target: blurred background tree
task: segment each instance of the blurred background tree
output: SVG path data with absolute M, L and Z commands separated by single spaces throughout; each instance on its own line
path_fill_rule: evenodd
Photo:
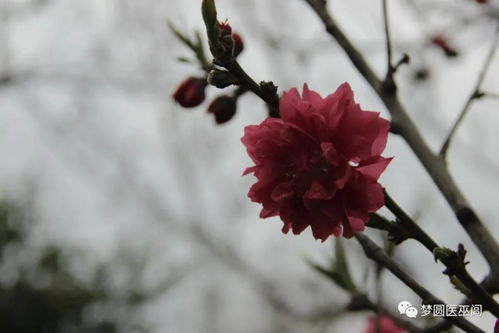
M 0 273 L 3 278 L 0 282 L 0 332 L 39 333 L 77 332 L 92 333 L 114 333 L 133 327 L 133 332 L 147 332 L 146 328 L 130 324 L 125 316 L 118 318 L 104 314 L 98 321 L 89 316 L 88 308 L 114 299 L 106 286 L 105 280 L 110 270 L 104 266 L 97 268 L 93 281 L 87 283 L 77 278 L 67 265 L 66 260 L 78 260 L 77 256 L 68 255 L 68 251 L 48 244 L 36 254 L 36 258 L 27 264 L 20 255 L 26 247 L 30 247 L 31 229 L 36 222 L 28 207 L 21 207 L 15 203 L 0 202 Z M 129 290 L 130 297 L 123 302 L 128 311 L 133 311 L 134 307 L 147 300 L 147 296 L 137 290 Z M 5 279 L 5 276 L 15 276 L 15 279 Z

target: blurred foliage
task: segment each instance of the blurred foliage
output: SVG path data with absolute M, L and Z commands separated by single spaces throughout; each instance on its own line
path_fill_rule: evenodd
M 17 264 L 17 280 L 8 283 L 0 279 L 0 332 L 17 333 L 57 333 L 62 332 L 105 333 L 119 332 L 122 325 L 118 323 L 116 318 L 106 318 L 106 313 L 102 314 L 103 318 L 93 323 L 85 314 L 86 307 L 100 302 L 115 301 L 98 278 L 92 283 L 84 283 L 80 281 L 72 274 L 64 263 L 66 254 L 59 248 L 50 245 L 45 247 L 36 260 L 35 267 L 26 267 Z M 0 265 L 3 269 L 0 273 L 4 273 L 6 264 L 12 265 L 17 259 L 16 252 L 29 244 L 28 235 L 34 221 L 29 214 L 10 204 L 0 203 Z M 147 332 L 142 328 L 136 327 L 133 332 Z M 145 297 L 141 297 L 141 302 L 133 302 L 132 306 L 145 301 Z M 139 291 L 128 291 L 135 295 L 141 295 Z
M 330 280 L 339 287 L 344 290 L 351 293 L 357 293 L 357 288 L 352 277 L 347 260 L 342 242 L 340 238 L 335 239 L 334 255 L 331 260 L 330 267 L 328 268 L 324 267 L 313 262 L 309 261 L 310 266 L 316 271 Z

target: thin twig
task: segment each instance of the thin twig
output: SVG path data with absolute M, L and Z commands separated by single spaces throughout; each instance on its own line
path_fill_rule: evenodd
M 357 233 L 355 236 L 358 241 L 361 245 L 367 257 L 371 259 L 384 267 L 394 274 L 394 275 L 418 295 L 420 296 L 425 304 L 441 304 L 446 305 L 443 301 L 435 296 L 416 281 L 388 256 L 385 251 L 365 235 L 361 233 Z M 460 328 L 467 332 L 483 332 L 482 330 L 463 318 L 459 317 L 447 317 L 446 315 L 445 319 L 451 322 Z
M 278 293 L 272 280 L 267 278 L 252 268 L 229 244 L 224 242 L 209 234 L 202 224 L 197 221 L 189 223 L 191 235 L 214 256 L 234 271 L 239 273 L 247 279 L 261 295 L 277 312 L 295 321 L 300 321 L 313 323 L 324 322 L 328 322 L 348 312 L 344 307 L 333 307 L 331 306 L 318 308 L 311 311 L 298 311 L 284 298 Z
M 392 49 L 390 32 L 389 23 L 387 3 L 387 0 L 382 0 L 384 26 L 387 56 L 387 68 L 385 77 L 382 83 L 382 90 L 389 94 L 395 94 L 397 87 L 394 80 L 394 74 L 399 66 L 404 62 L 404 60 L 409 60 L 406 54 L 402 60 L 400 60 L 396 66 L 393 65 L 392 60 Z
M 391 115 L 393 131 L 401 135 L 419 159 L 451 207 L 460 223 L 485 258 L 489 265 L 495 281 L 499 284 L 499 246 L 470 205 L 458 187 L 448 170 L 444 159 L 430 149 L 413 122 L 404 106 L 400 102 L 396 94 L 396 90 L 389 90 L 383 89 L 382 81 L 377 76 L 366 61 L 363 56 L 351 42 L 328 12 L 325 2 L 320 0 L 305 0 L 321 19 L 327 31 L 339 44 L 357 69 L 364 77 L 367 82 L 376 92 L 384 103 Z
M 385 78 L 383 82 L 384 89 L 396 89 L 396 86 L 394 82 L 394 75 L 398 69 L 402 64 L 409 64 L 409 57 L 407 54 L 403 54 L 402 58 L 397 61 L 397 63 L 393 64 L 393 56 L 390 27 L 388 9 L 388 4 L 387 0 L 382 0 L 383 19 L 384 25 L 385 37 L 387 57 L 387 68 Z
M 267 105 L 269 109 L 269 115 L 273 117 L 279 117 L 279 101 L 278 97 L 276 93 L 270 94 L 266 93 L 258 83 L 257 83 L 247 74 L 234 57 L 232 57 L 222 64 L 220 64 L 230 72 L 240 79 L 242 85 L 262 99 Z
M 187 219 L 183 220 L 173 214 L 155 187 L 145 182 L 139 177 L 140 173 L 136 166 L 128 156 L 122 153 L 103 136 L 103 129 L 92 127 L 86 132 L 79 133 L 69 132 L 69 126 L 58 126 L 45 117 L 43 117 L 43 113 L 31 111 L 41 109 L 37 107 L 31 107 L 29 114 L 33 119 L 46 133 L 50 138 L 71 146 L 72 150 L 64 149 L 60 151 L 66 154 L 71 153 L 97 152 L 92 148 L 97 146 L 114 162 L 119 166 L 113 179 L 105 179 L 118 182 L 126 180 L 127 189 L 137 203 L 141 204 L 144 209 L 158 225 L 167 228 L 168 233 L 176 233 L 190 238 L 215 260 L 217 260 L 245 278 L 251 287 L 278 313 L 294 321 L 311 323 L 326 322 L 330 321 L 344 313 L 344 309 L 336 308 L 334 304 L 306 311 L 301 311 L 295 308 L 287 299 L 277 292 L 273 280 L 268 278 L 256 271 L 238 251 L 231 246 L 227 239 L 217 238 L 210 234 L 203 221 Z M 95 169 L 87 164 L 79 162 L 75 165 L 91 175 L 93 180 L 99 175 L 99 169 Z M 74 134 L 87 134 L 88 138 L 84 140 L 78 140 L 79 136 Z M 77 161 L 70 155 L 68 161 Z M 189 182 L 188 177 L 182 177 Z M 182 162 L 176 159 L 177 164 Z M 99 184 L 105 184 L 102 180 Z M 195 200 L 189 196 L 189 200 Z
M 497 25 L 495 33 L 493 42 L 490 48 L 482 68 L 479 75 L 478 79 L 472 91 L 458 117 L 451 129 L 440 150 L 440 155 L 445 159 L 447 155 L 448 150 L 452 140 L 458 128 L 467 114 L 471 108 L 472 102 L 481 97 L 485 94 L 481 91 L 481 87 L 492 62 L 499 43 L 499 25 Z
M 499 318 L 499 305 L 485 289 L 478 283 L 474 279 L 465 268 L 464 257 L 462 261 L 456 254 L 451 258 L 441 258 L 440 260 L 447 268 L 450 275 L 456 276 L 477 299 L 482 303 L 484 307 L 497 317 Z M 389 195 L 385 190 L 385 205 L 398 219 L 403 226 L 408 230 L 413 238 L 423 244 L 432 254 L 439 245 L 422 229 L 414 221 Z
M 497 93 L 490 92 L 484 91 L 483 90 L 484 97 L 490 98 L 493 99 L 499 99 L 499 94 Z
M 453 325 L 449 322 L 444 320 L 426 328 L 424 333 L 442 332 L 447 330 Z M 491 275 L 488 275 L 480 284 L 485 290 L 491 294 L 495 294 L 499 292 L 497 288 L 497 283 L 490 280 L 493 278 Z M 467 305 L 472 304 L 472 300 L 470 298 L 466 298 L 458 303 Z
M 389 25 L 388 11 L 387 4 L 387 0 L 382 0 L 384 26 L 386 39 L 387 61 L 387 76 L 392 74 L 393 70 L 392 57 L 392 52 L 391 39 Z

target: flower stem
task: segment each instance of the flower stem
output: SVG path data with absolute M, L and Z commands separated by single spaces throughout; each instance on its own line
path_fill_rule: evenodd
M 220 64 L 230 72 L 238 77 L 243 85 L 249 90 L 256 94 L 259 97 L 266 103 L 269 109 L 269 115 L 273 117 L 279 117 L 279 103 L 277 94 L 273 94 L 269 95 L 265 93 L 259 84 L 257 83 L 247 74 L 234 57 L 232 57 L 224 63 Z

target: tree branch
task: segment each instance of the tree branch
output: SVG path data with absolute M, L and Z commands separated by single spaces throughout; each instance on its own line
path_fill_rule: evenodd
M 448 171 L 445 160 L 431 150 L 424 140 L 396 95 L 396 90 L 383 89 L 383 83 L 377 76 L 368 64 L 362 55 L 349 40 L 330 15 L 323 0 L 305 0 L 321 19 L 327 31 L 339 44 L 344 50 L 354 65 L 380 97 L 390 113 L 392 118 L 392 131 L 401 135 L 416 155 L 435 183 L 449 204 L 460 223 L 485 258 L 495 276 L 499 277 L 499 246 L 477 215 L 459 189 Z
M 270 116 L 275 117 L 279 117 L 279 100 L 277 95 L 274 91 L 271 95 L 262 89 L 262 84 L 258 84 L 247 74 L 234 57 L 231 57 L 230 59 L 222 64 L 228 71 L 235 75 L 240 79 L 243 86 L 250 90 L 263 100 L 267 104 L 269 111 Z
M 444 302 L 432 294 L 415 280 L 395 263 L 386 253 L 386 252 L 375 243 L 367 236 L 361 233 L 358 233 L 354 235 L 362 247 L 366 256 L 384 267 L 394 274 L 398 278 L 419 296 L 421 297 L 424 303 L 433 305 L 438 304 L 446 305 Z M 446 316 L 445 319 L 451 322 L 460 328 L 467 332 L 484 332 L 479 328 L 463 318 L 459 317 Z
M 382 0 L 383 13 L 384 25 L 386 39 L 387 61 L 387 77 L 393 74 L 392 53 L 391 41 L 389 25 L 388 13 L 387 4 L 387 0 Z
M 499 318 L 499 306 L 492 297 L 481 285 L 476 282 L 466 269 L 464 259 L 465 258 L 460 259 L 455 251 L 452 257 L 446 258 L 439 258 L 440 260 L 447 268 L 449 275 L 455 275 L 466 287 L 483 305 L 488 310 L 497 317 Z M 403 226 L 410 232 L 411 236 L 422 244 L 433 254 L 434 250 L 440 247 L 428 234 L 417 225 L 414 221 L 385 191 L 385 205 L 398 219 Z
M 473 102 L 474 101 L 484 96 L 484 94 L 481 90 L 481 87 L 491 64 L 498 46 L 499 40 L 499 26 L 497 24 L 493 42 L 487 55 L 485 61 L 481 70 L 477 81 L 471 93 L 459 115 L 456 121 L 452 127 L 440 150 L 440 155 L 445 159 L 447 155 L 448 150 L 452 140 L 458 128 L 469 111 Z

